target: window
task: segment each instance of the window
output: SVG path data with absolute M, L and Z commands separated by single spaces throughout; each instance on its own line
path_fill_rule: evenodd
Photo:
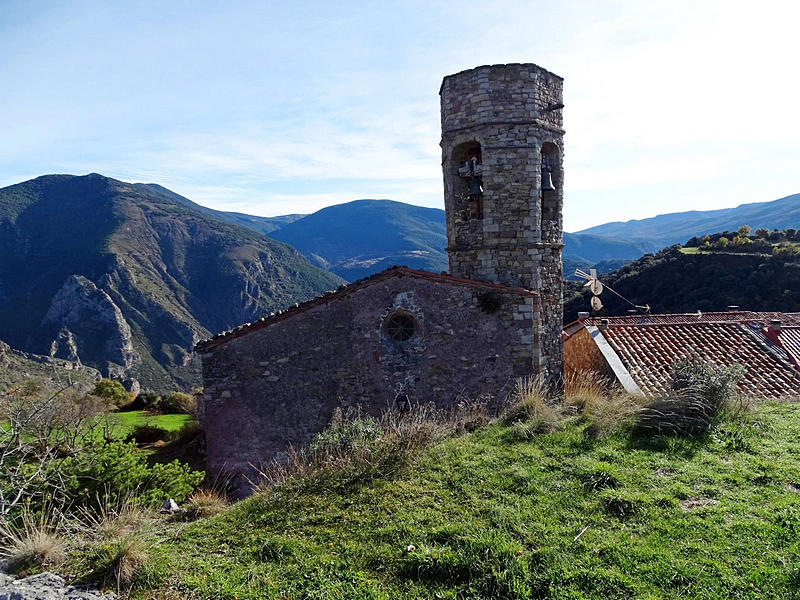
M 403 313 L 396 313 L 388 318 L 384 325 L 384 329 L 387 335 L 392 339 L 399 342 L 406 341 L 413 337 L 416 332 L 416 322 L 411 316 Z

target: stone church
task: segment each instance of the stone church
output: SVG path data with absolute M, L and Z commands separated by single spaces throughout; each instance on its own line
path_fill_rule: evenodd
M 533 63 L 483 66 L 445 77 L 441 87 L 442 161 L 450 273 L 431 273 L 397 266 L 284 311 L 199 343 L 196 348 L 202 359 L 204 392 L 200 402 L 199 423 L 206 437 L 209 472 L 216 474 L 246 474 L 256 466 L 284 456 L 289 445 L 303 446 L 328 424 L 336 407 L 360 407 L 364 413 L 378 415 L 400 398 L 446 407 L 466 398 L 481 398 L 496 405 L 519 377 L 537 373 L 556 380 L 562 372 L 562 224 L 563 178 L 562 79 Z

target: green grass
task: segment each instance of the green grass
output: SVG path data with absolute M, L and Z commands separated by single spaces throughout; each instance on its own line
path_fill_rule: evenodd
M 112 413 L 107 416 L 113 426 L 113 437 L 121 439 L 128 435 L 136 426 L 145 425 L 159 427 L 168 431 L 175 431 L 180 429 L 193 418 L 185 414 L 174 414 L 158 415 L 149 413 L 146 411 L 129 411 L 127 412 Z
M 298 493 L 296 486 L 275 489 L 243 501 L 221 515 L 186 526 L 169 525 L 152 553 L 146 586 L 135 592 L 139 597 L 264 598 L 604 598 L 800 598 L 800 404 L 764 404 L 742 422 L 725 423 L 712 435 L 697 441 L 658 437 L 644 443 L 620 434 L 596 441 L 586 436 L 580 423 L 567 424 L 561 431 L 517 442 L 507 426 L 491 425 L 472 434 L 450 439 L 425 452 L 401 477 L 331 492 Z

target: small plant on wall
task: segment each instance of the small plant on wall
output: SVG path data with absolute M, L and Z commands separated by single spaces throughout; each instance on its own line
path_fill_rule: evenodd
M 499 311 L 501 307 L 501 300 L 498 294 L 490 291 L 484 291 L 479 294 L 477 299 L 479 308 L 486 314 L 493 314 Z

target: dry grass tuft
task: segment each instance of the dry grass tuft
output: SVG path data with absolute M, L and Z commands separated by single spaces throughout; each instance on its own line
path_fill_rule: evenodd
M 132 583 L 140 576 L 148 560 L 148 552 L 144 541 L 140 534 L 134 533 L 117 538 L 96 547 L 92 557 L 95 577 L 106 586 L 114 584 L 119 589 Z
M 337 411 L 326 429 L 319 433 L 309 446 L 301 450 L 290 448 L 283 462 L 274 462 L 258 469 L 258 482 L 249 482 L 264 491 L 283 484 L 306 489 L 335 489 L 380 478 L 392 477 L 403 468 L 423 449 L 448 436 L 476 429 L 489 421 L 484 404 L 479 402 L 460 401 L 452 410 L 440 410 L 431 405 L 417 406 L 408 411 L 386 410 L 379 419 L 364 415 L 359 410 Z
M 47 565 L 51 566 L 58 565 L 64 562 L 66 545 L 63 535 L 63 515 L 56 511 L 46 511 L 36 514 L 26 510 L 21 513 L 18 521 L 14 523 L 4 522 L 0 524 L 0 558 L 5 559 L 10 570 L 14 572 L 34 567 Z
M 561 421 L 563 416 L 562 410 L 548 401 L 546 393 L 546 387 L 542 379 L 538 377 L 525 377 L 517 380 L 510 402 L 502 412 L 500 418 L 501 422 L 507 425 L 513 425 L 517 423 L 528 424 L 527 431 L 531 433 L 536 432 L 540 433 L 555 430 Z
M 611 382 L 606 377 L 595 371 L 572 372 L 564 381 L 564 400 L 566 405 L 573 407 L 579 411 L 583 411 L 585 406 L 603 402 L 608 397 L 612 390 Z
M 150 516 L 142 507 L 133 502 L 133 498 L 126 498 L 112 504 L 98 500 L 99 509 L 82 508 L 78 511 L 77 520 L 74 526 L 84 537 L 99 541 L 107 541 L 137 533 L 143 529 L 150 521 Z
M 584 405 L 582 413 L 583 417 L 589 424 L 585 431 L 589 436 L 598 438 L 605 437 L 619 431 L 631 429 L 637 417 L 641 413 L 642 405 L 647 400 L 643 397 L 633 395 L 620 391 L 603 396 L 599 396 Z
M 194 492 L 187 502 L 186 509 L 186 514 L 187 518 L 192 519 L 205 518 L 213 516 L 225 511 L 229 504 L 228 499 L 221 493 L 212 489 L 202 489 Z

